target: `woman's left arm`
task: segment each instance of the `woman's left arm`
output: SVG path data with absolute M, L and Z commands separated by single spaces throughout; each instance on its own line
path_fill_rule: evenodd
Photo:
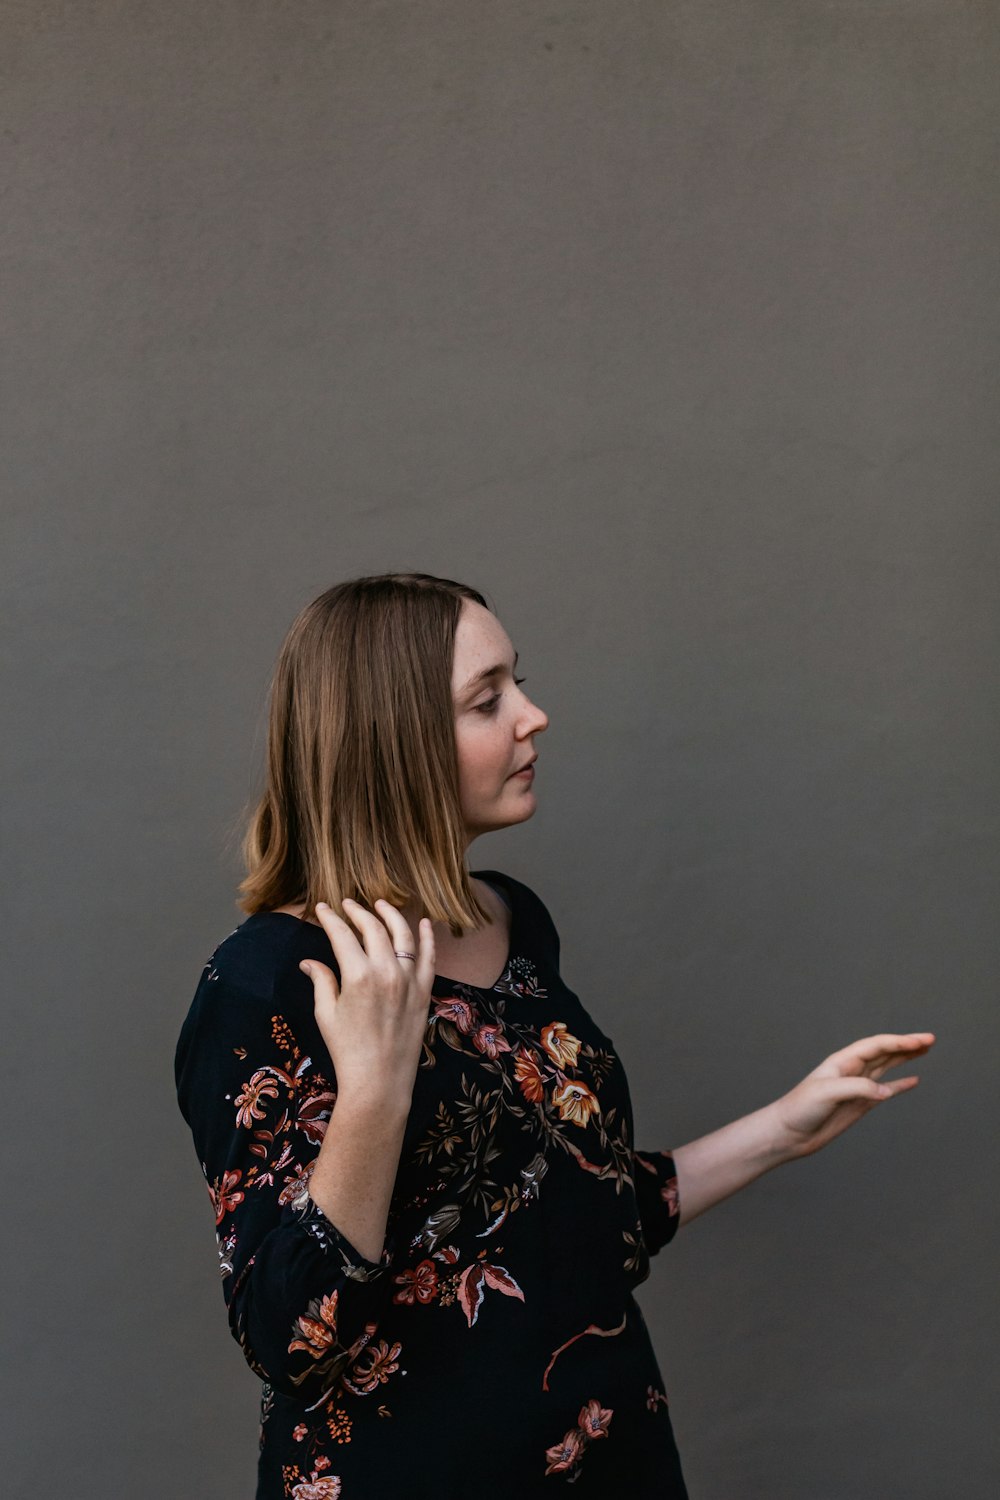
M 888 1069 L 926 1053 L 937 1039 L 932 1032 L 881 1034 L 859 1040 L 829 1056 L 790 1091 L 768 1105 L 713 1132 L 672 1150 L 680 1211 L 679 1228 L 774 1167 L 815 1153 L 884 1100 L 916 1087 L 919 1078 L 911 1075 L 882 1085 L 879 1081 Z

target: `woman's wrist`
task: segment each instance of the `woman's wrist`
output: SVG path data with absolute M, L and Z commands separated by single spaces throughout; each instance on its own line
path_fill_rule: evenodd
M 686 1223 L 715 1204 L 730 1196 L 771 1169 L 793 1159 L 795 1151 L 773 1103 L 672 1150 L 677 1174 L 682 1223 Z
M 378 1086 L 370 1083 L 362 1085 L 338 1087 L 333 1111 L 338 1112 L 342 1123 L 348 1117 L 362 1126 L 382 1130 L 405 1126 L 412 1102 L 412 1093 L 408 1098 L 400 1088 Z

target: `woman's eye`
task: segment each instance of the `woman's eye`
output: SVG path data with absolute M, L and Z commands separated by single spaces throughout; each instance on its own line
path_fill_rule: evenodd
M 492 714 L 502 695 L 498 693 L 482 704 L 476 706 L 476 711 L 487 715 Z M 517 686 L 521 684 L 527 679 L 514 677 L 514 681 Z

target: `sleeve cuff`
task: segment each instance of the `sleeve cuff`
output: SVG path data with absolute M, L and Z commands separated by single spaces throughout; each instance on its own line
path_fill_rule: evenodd
M 361 1254 L 357 1249 L 336 1226 L 312 1196 L 306 1193 L 304 1207 L 295 1210 L 296 1220 L 327 1254 L 339 1258 L 345 1275 L 350 1279 L 365 1282 L 375 1279 L 389 1269 L 394 1260 L 395 1246 L 394 1236 L 387 1235 L 379 1262 L 373 1261 Z
M 676 1166 L 672 1150 L 651 1151 L 633 1151 L 637 1198 L 644 1234 L 650 1254 L 655 1254 L 674 1237 L 680 1225 L 680 1200 Z

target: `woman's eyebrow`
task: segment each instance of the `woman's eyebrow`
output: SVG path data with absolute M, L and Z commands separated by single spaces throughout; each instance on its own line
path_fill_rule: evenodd
M 502 674 L 505 669 L 505 665 L 501 663 L 480 671 L 470 678 L 461 690 L 461 696 L 465 696 L 485 681 L 495 676 Z M 516 669 L 520 655 L 515 651 L 513 664 L 513 668 Z

